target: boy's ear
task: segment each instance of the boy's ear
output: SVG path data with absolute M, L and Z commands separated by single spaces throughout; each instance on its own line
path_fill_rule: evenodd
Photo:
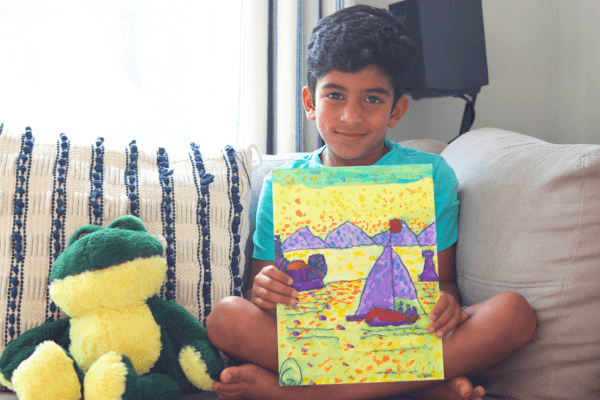
M 406 112 L 409 106 L 409 102 L 407 97 L 402 96 L 398 101 L 395 106 L 391 113 L 390 117 L 388 121 L 388 127 L 392 128 L 396 127 L 397 123 L 399 122 Z
M 316 112 L 311 91 L 309 87 L 305 86 L 303 89 L 302 94 L 302 98 L 304 107 L 306 114 L 308 120 L 315 120 L 316 118 Z

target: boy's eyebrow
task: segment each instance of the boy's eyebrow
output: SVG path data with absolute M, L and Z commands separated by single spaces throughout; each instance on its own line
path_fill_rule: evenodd
M 368 89 L 363 92 L 368 93 L 376 93 L 387 96 L 388 97 L 392 97 L 391 93 L 387 90 L 382 88 L 371 88 L 373 89 Z
M 391 93 L 387 90 L 383 88 L 369 88 L 371 89 L 366 89 L 361 92 L 366 93 L 375 93 L 383 95 L 388 97 L 392 97 Z M 340 85 L 333 83 L 325 83 L 327 84 L 323 84 L 321 88 L 326 90 L 329 89 L 333 89 L 343 91 L 348 91 L 346 88 Z

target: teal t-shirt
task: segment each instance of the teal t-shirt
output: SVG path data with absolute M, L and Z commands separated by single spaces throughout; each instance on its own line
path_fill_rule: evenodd
M 437 249 L 441 251 L 446 249 L 456 242 L 458 235 L 458 216 L 459 202 L 457 196 L 457 189 L 458 183 L 454 172 L 441 156 L 405 147 L 386 139 L 386 144 L 390 151 L 372 165 L 428 164 L 432 164 L 434 186 L 436 221 Z M 265 179 L 259 200 L 257 212 L 256 227 L 253 237 L 254 247 L 253 258 L 268 261 L 275 261 L 274 244 L 272 182 L 272 174 Z M 325 167 L 321 162 L 319 157 L 324 148 L 324 146 L 314 152 L 291 162 L 282 167 L 287 169 L 298 168 L 321 168 Z

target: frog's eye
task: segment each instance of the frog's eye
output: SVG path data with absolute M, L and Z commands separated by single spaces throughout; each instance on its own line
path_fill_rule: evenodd
M 88 232 L 84 232 L 80 233 L 77 237 L 77 239 L 79 239 L 88 234 Z
M 124 226 L 118 225 L 113 228 L 115 229 L 121 229 L 122 230 L 126 228 L 122 227 Z

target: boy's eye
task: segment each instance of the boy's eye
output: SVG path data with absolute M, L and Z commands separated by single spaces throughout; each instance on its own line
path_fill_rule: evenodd
M 331 93 L 326 96 L 332 99 L 333 99 L 337 100 L 342 98 L 340 97 L 342 97 L 340 93 L 334 93 L 336 92 L 332 93 Z
M 372 96 L 371 96 L 366 99 L 367 101 L 368 102 L 373 104 L 380 103 L 381 103 L 381 101 L 378 97 Z

